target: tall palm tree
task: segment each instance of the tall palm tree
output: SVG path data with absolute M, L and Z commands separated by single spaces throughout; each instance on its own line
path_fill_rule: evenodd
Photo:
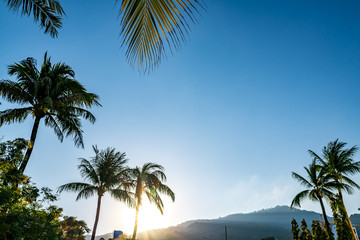
M 353 187 L 360 188 L 360 186 L 350 179 L 349 175 L 352 175 L 356 173 L 360 172 L 360 161 L 355 162 L 353 158 L 359 147 L 354 146 L 349 149 L 345 149 L 346 143 L 337 141 L 337 140 L 331 142 L 322 149 L 322 158 L 314 152 L 310 150 L 309 151 L 314 157 L 315 159 L 319 160 L 322 165 L 333 179 L 338 184 L 337 188 L 340 202 L 343 204 L 343 210 L 350 228 L 352 232 L 354 239 L 357 239 L 356 234 L 353 228 L 344 203 L 343 199 L 342 190 L 352 195 Z
M 133 185 L 135 188 L 134 199 L 136 203 L 136 211 L 134 231 L 133 233 L 132 240 L 135 240 L 136 238 L 138 223 L 138 216 L 139 210 L 143 200 L 143 194 L 145 194 L 150 202 L 155 204 L 161 213 L 162 215 L 163 213 L 164 204 L 159 194 L 164 194 L 170 197 L 175 202 L 175 195 L 173 191 L 169 187 L 162 182 L 166 182 L 166 177 L 163 166 L 153 163 L 145 163 L 141 168 L 137 167 L 132 169 L 131 173 L 133 181 Z
M 33 15 L 34 22 L 40 22 L 40 27 L 45 28 L 44 33 L 49 33 L 53 37 L 58 37 L 58 31 L 62 26 L 62 17 L 65 13 L 59 1 L 55 0 L 5 0 L 9 9 L 14 12 L 18 12 L 20 10 L 22 15 L 28 16 Z
M 96 119 L 92 113 L 84 108 L 95 106 L 101 106 L 98 101 L 98 96 L 92 93 L 88 93 L 84 86 L 74 79 L 75 74 L 71 67 L 63 63 L 52 64 L 49 58 L 45 52 L 44 61 L 39 71 L 36 66 L 36 59 L 29 58 L 13 64 L 8 67 L 8 74 L 17 78 L 17 82 L 6 80 L 0 80 L 0 95 L 9 102 L 29 106 L 0 111 L 0 125 L 16 122 L 23 122 L 30 114 L 34 119 L 34 124 L 32 130 L 28 147 L 22 163 L 19 169 L 24 172 L 32 152 L 41 119 L 44 119 L 45 125 L 52 128 L 61 142 L 65 136 L 73 135 L 75 145 L 83 147 L 83 139 L 81 127 L 81 117 L 94 123 Z
M 127 161 L 125 153 L 116 152 L 114 148 L 109 148 L 99 151 L 96 146 L 93 146 L 95 156 L 89 160 L 82 158 L 79 167 L 81 175 L 87 182 L 75 182 L 62 185 L 58 188 L 58 192 L 69 191 L 78 192 L 76 200 L 83 198 L 86 199 L 96 194 L 98 197 L 96 215 L 91 240 L 95 240 L 96 231 L 98 223 L 101 204 L 101 199 L 106 192 L 108 192 L 115 198 L 126 203 L 130 206 L 134 206 L 133 197 L 129 189 L 131 183 L 127 180 L 128 178 L 129 169 L 125 165 Z
M 121 0 L 120 9 L 119 13 L 121 17 L 121 28 L 122 46 L 126 45 L 126 56 L 128 61 L 132 66 L 136 66 L 141 71 L 147 71 L 157 66 L 165 56 L 165 46 L 167 45 L 171 52 L 180 48 L 182 43 L 186 40 L 186 35 L 190 30 L 189 22 L 197 23 L 196 17 L 199 13 L 198 9 L 205 6 L 202 0 L 159 0 L 155 1 L 151 0 Z
M 300 182 L 300 184 L 306 187 L 306 190 L 302 191 L 296 195 L 292 201 L 291 207 L 297 206 L 298 207 L 302 206 L 300 204 L 303 199 L 308 198 L 314 201 L 319 201 L 320 203 L 325 222 L 326 229 L 330 239 L 334 239 L 333 233 L 332 233 L 329 221 L 328 221 L 323 201 L 323 198 L 329 198 L 334 194 L 330 191 L 337 186 L 336 182 L 332 180 L 331 176 L 326 174 L 326 170 L 317 164 L 315 158 L 309 166 L 304 168 L 307 174 L 307 179 L 296 173 L 292 172 L 292 177 Z

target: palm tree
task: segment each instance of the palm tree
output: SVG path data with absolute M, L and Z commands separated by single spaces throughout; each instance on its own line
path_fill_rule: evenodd
M 349 149 L 345 149 L 346 143 L 337 141 L 338 139 L 323 147 L 322 154 L 322 158 L 314 152 L 310 150 L 309 151 L 314 157 L 315 159 L 319 160 L 322 165 L 326 170 L 328 175 L 330 175 L 337 184 L 338 195 L 340 203 L 342 203 L 342 208 L 346 217 L 348 223 L 353 235 L 354 239 L 357 239 L 356 235 L 345 207 L 342 194 L 342 190 L 344 190 L 351 195 L 353 191 L 353 187 L 360 188 L 360 186 L 350 179 L 348 175 L 352 175 L 356 173 L 360 172 L 360 162 L 355 162 L 353 158 L 359 147 L 354 146 Z
M 132 66 L 136 66 L 141 71 L 147 71 L 157 66 L 165 56 L 165 44 L 169 47 L 170 51 L 179 49 L 183 41 L 185 41 L 186 35 L 190 30 L 189 21 L 196 23 L 196 17 L 199 13 L 198 8 L 204 8 L 204 4 L 202 0 L 160 0 L 156 1 L 150 0 L 121 0 L 120 8 L 122 45 L 126 45 L 126 56 L 128 61 Z
M 4 111 L 0 111 L 0 125 L 16 122 L 23 122 L 31 114 L 34 118 L 34 124 L 32 130 L 29 144 L 25 155 L 19 170 L 24 172 L 32 152 L 41 119 L 44 119 L 45 125 L 52 128 L 61 142 L 65 136 L 72 135 L 76 146 L 83 146 L 83 140 L 80 117 L 90 121 L 92 124 L 96 120 L 92 113 L 84 108 L 89 108 L 94 105 L 101 106 L 98 101 L 98 96 L 92 93 L 88 93 L 86 89 L 74 78 L 75 74 L 71 67 L 63 63 L 51 64 L 50 59 L 45 52 L 43 64 L 39 71 L 36 67 L 36 60 L 32 58 L 28 58 L 12 65 L 8 66 L 8 73 L 12 76 L 16 76 L 17 82 L 6 80 L 0 80 L 0 96 L 12 103 L 16 103 L 20 105 L 30 105 L 20 108 L 8 109 Z
M 301 207 L 300 202 L 307 197 L 313 201 L 319 201 L 320 203 L 325 222 L 326 229 L 330 239 L 334 239 L 333 233 L 332 233 L 329 221 L 328 221 L 323 201 L 323 198 L 329 198 L 334 194 L 330 191 L 337 186 L 336 182 L 332 181 L 331 176 L 326 174 L 326 170 L 320 166 L 316 164 L 315 158 L 309 166 L 304 168 L 307 174 L 307 179 L 296 173 L 292 172 L 292 177 L 300 182 L 300 184 L 306 187 L 306 190 L 302 191 L 295 196 L 291 203 L 291 207 L 298 206 L 296 207 Z
M 166 182 L 166 177 L 163 166 L 158 164 L 150 163 L 145 163 L 141 168 L 137 167 L 131 171 L 132 179 L 133 177 L 133 185 L 135 188 L 134 199 L 136 203 L 136 211 L 134 231 L 133 233 L 132 240 L 135 240 L 137 232 L 138 222 L 138 215 L 140 207 L 142 204 L 143 194 L 146 194 L 150 203 L 154 203 L 162 214 L 164 206 L 163 202 L 159 194 L 164 194 L 169 196 L 175 202 L 175 195 L 173 191 L 169 187 L 162 182 Z
M 96 156 L 89 160 L 82 158 L 79 166 L 80 172 L 82 177 L 89 182 L 75 182 L 62 185 L 58 188 L 58 192 L 69 191 L 78 192 L 76 200 L 83 198 L 86 199 L 96 194 L 98 197 L 96 215 L 91 240 L 95 240 L 96 231 L 98 223 L 101 204 L 101 199 L 106 192 L 108 192 L 115 198 L 126 203 L 130 206 L 134 206 L 133 199 L 129 187 L 131 186 L 129 180 L 127 182 L 129 170 L 125 165 L 127 161 L 125 153 L 116 152 L 114 148 L 109 148 L 99 151 L 96 146 L 92 146 Z
M 14 12 L 18 12 L 20 10 L 22 15 L 28 16 L 33 15 L 34 22 L 40 22 L 40 27 L 45 28 L 44 33 L 49 33 L 51 37 L 58 37 L 58 31 L 62 26 L 62 20 L 61 16 L 66 15 L 59 1 L 55 0 L 5 0 L 9 9 Z

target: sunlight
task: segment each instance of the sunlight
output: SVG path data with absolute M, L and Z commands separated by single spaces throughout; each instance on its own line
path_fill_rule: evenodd
M 143 205 L 140 207 L 139 218 L 138 226 L 139 232 L 151 229 L 163 228 L 168 226 L 170 221 L 169 216 L 167 213 L 169 212 L 167 207 L 169 207 L 169 205 L 165 206 L 164 213 L 164 215 L 161 215 L 160 211 L 157 209 L 155 205 L 151 205 L 148 201 L 144 201 Z
M 143 205 L 140 208 L 138 223 L 138 232 L 146 231 L 146 230 L 163 228 L 167 227 L 171 224 L 172 220 L 171 215 L 173 209 L 171 209 L 172 203 L 165 200 L 164 203 L 165 204 L 164 215 L 161 215 L 160 211 L 156 207 L 155 205 L 150 204 L 148 200 L 144 199 Z M 124 209 L 122 216 L 122 222 L 124 223 L 123 228 L 128 234 L 132 234 L 134 226 L 135 218 L 135 209 Z

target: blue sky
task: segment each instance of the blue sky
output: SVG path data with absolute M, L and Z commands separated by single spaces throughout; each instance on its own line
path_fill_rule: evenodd
M 0 79 L 8 79 L 6 65 L 31 56 L 41 61 L 46 50 L 54 62 L 63 61 L 73 67 L 77 78 L 89 91 L 98 93 L 103 107 L 92 110 L 98 119 L 94 126 L 84 122 L 85 149 L 74 148 L 71 138 L 60 143 L 50 129 L 41 126 L 34 151 L 26 172 L 40 186 L 48 186 L 54 189 L 67 182 L 80 180 L 77 168 L 77 158 L 92 156 L 91 145 L 96 144 L 101 148 L 110 146 L 127 153 L 130 167 L 151 161 L 162 164 L 166 169 L 168 184 L 176 192 L 176 202 L 165 205 L 165 221 L 160 226 L 176 224 L 186 220 L 202 218 L 215 218 L 237 212 L 246 212 L 289 203 L 301 187 L 291 177 L 291 170 L 304 175 L 303 167 L 312 161 L 306 152 L 309 148 L 318 153 L 324 145 L 337 138 L 352 145 L 360 145 L 360 115 L 358 109 L 360 85 L 360 31 L 359 2 L 309 1 L 207 1 L 207 13 L 203 12 L 198 25 L 192 27 L 192 31 L 181 51 L 171 55 L 152 73 L 144 76 L 133 70 L 126 62 L 119 38 L 119 23 L 115 1 L 76 1 L 62 0 L 67 15 L 58 40 L 43 34 L 32 20 L 7 11 L 4 1 L 0 6 L 1 53 L 0 58 Z M 105 233 L 117 229 L 131 230 L 134 214 L 115 201 L 105 198 L 97 233 Z M 78 216 L 92 226 L 95 213 L 96 198 L 75 202 L 75 194 L 65 192 L 58 203 L 64 210 L 64 214 Z M 29 138 L 32 122 L 30 118 L 24 123 L 1 127 L 0 135 L 7 139 L 18 137 Z M 360 195 L 358 191 L 346 200 L 349 212 L 357 212 Z M 303 208 L 320 212 L 318 204 L 304 202 Z M 1 109 L 13 107 L 2 100 Z

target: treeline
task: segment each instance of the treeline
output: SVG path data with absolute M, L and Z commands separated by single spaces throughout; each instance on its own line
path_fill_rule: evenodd
M 305 220 L 302 220 L 301 225 L 301 231 L 298 224 L 294 218 L 291 223 L 292 227 L 291 231 L 293 236 L 293 240 L 328 240 L 329 238 L 328 234 L 324 228 L 321 225 L 319 221 L 313 221 L 311 227 L 311 231 L 308 229 L 307 224 Z
M 49 239 L 60 239 L 58 240 L 72 239 L 83 240 L 86 233 L 90 231 L 84 221 L 68 216 L 62 216 L 63 209 L 53 204 L 57 201 L 58 196 L 53 193 L 51 189 L 44 187 L 40 189 L 30 180 L 30 178 L 19 171 L 18 167 L 23 159 L 23 153 L 28 143 L 25 139 L 16 139 L 14 141 L 0 142 L 0 239 L 7 240 L 11 240 L 24 239 L 28 240 Z
M 335 239 L 330 223 L 327 218 L 324 204 L 324 200 L 329 203 L 332 211 L 333 220 L 336 227 L 337 240 L 354 240 L 358 239 L 346 209 L 343 197 L 343 193 L 353 194 L 353 188 L 360 189 L 360 186 L 349 177 L 360 172 L 360 162 L 353 159 L 358 149 L 357 145 L 346 149 L 346 143 L 336 140 L 331 142 L 322 149 L 322 154 L 320 155 L 311 150 L 308 151 L 313 160 L 309 166 L 304 168 L 306 172 L 306 176 L 304 177 L 292 171 L 292 176 L 297 180 L 306 188 L 295 196 L 291 204 L 292 207 L 296 206 L 299 207 L 302 200 L 309 198 L 310 200 L 319 202 L 325 223 L 325 227 L 324 231 L 326 238 L 331 240 Z M 294 219 L 292 223 L 293 229 L 293 239 L 321 239 L 312 237 L 310 231 L 307 230 L 305 221 L 302 222 L 300 238 L 298 236 L 297 224 Z M 314 225 L 313 233 L 321 232 L 318 227 Z

